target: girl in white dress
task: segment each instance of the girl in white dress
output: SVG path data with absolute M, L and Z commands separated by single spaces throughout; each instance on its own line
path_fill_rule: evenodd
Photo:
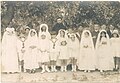
M 41 36 L 40 34 L 39 37 L 39 49 L 38 47 L 39 51 L 39 58 L 38 62 L 42 64 L 42 72 L 40 73 L 44 73 L 45 71 L 50 72 L 49 68 L 48 67 L 48 66 L 50 62 L 49 53 L 50 41 L 47 37 L 46 33 L 42 32 Z
M 69 58 L 71 61 L 72 67 L 72 71 L 76 71 L 76 65 L 79 54 L 79 41 L 76 36 L 76 34 L 72 33 L 70 36 L 70 38 L 68 42 L 68 48 Z
M 50 42 L 50 60 L 51 68 L 52 72 L 56 72 L 57 71 L 56 68 L 56 63 L 58 59 L 59 53 L 60 55 L 59 43 L 57 37 L 56 39 L 56 34 L 52 34 Z
M 39 31 L 39 35 L 41 35 L 43 31 L 45 33 L 46 37 L 46 38 L 51 39 L 51 36 L 48 30 L 48 25 L 46 24 L 41 24 L 40 27 Z
M 28 37 L 26 41 L 25 42 L 25 54 L 23 58 L 24 60 L 24 67 L 25 69 L 29 69 L 30 71 L 30 73 L 35 73 L 35 69 L 38 68 L 39 68 L 37 60 L 38 54 L 37 45 L 38 47 L 38 40 L 36 31 L 33 29 L 31 29 L 28 35 Z
M 15 34 L 14 28 L 6 28 L 6 30 L 3 35 L 2 42 L 2 72 L 12 73 L 17 72 L 19 72 L 19 65 L 17 51 L 17 38 Z
M 91 34 L 89 30 L 84 30 L 81 37 L 80 48 L 80 52 L 78 64 L 79 64 L 78 67 L 80 70 L 84 70 L 84 72 L 88 72 L 86 71 L 90 72 L 90 70 L 95 70 L 95 57 L 94 53 L 95 55 L 94 51 L 94 47 L 92 38 Z
M 114 30 L 112 36 L 110 40 L 111 46 L 112 54 L 114 58 L 115 69 L 118 69 L 119 68 L 119 64 L 120 64 L 118 60 L 119 57 L 120 59 L 120 39 L 119 35 L 118 30 Z
M 96 48 L 98 59 L 98 68 L 100 71 L 101 72 L 109 70 L 113 70 L 114 65 L 113 62 L 114 61 L 113 58 L 112 53 L 110 47 L 110 40 L 108 35 L 106 31 L 107 30 L 101 30 L 99 34 L 98 35 L 97 41 L 96 44 Z
M 67 63 L 69 58 L 68 55 L 68 39 L 66 31 L 62 29 L 60 29 L 57 36 L 58 42 L 59 42 L 60 54 L 59 58 L 61 67 L 61 71 L 64 72 L 62 71 L 67 71 Z

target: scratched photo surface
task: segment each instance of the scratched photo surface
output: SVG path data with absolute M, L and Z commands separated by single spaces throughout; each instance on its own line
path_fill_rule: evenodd
M 0 45 L 1 47 L 1 57 L 0 55 L 1 60 L 0 64 L 1 78 L 0 78 L 2 83 L 44 83 L 86 83 L 120 83 L 120 1 L 0 1 L 1 7 L 1 41 Z

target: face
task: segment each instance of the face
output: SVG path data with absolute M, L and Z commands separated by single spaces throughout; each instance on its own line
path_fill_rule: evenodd
M 95 25 L 94 28 L 94 30 L 99 30 L 99 25 Z
M 89 37 L 89 33 L 87 32 L 84 33 L 84 34 L 86 38 Z
M 65 32 L 64 31 L 60 31 L 60 35 L 62 38 L 65 34 Z
M 68 32 L 71 33 L 72 31 L 71 27 L 70 29 L 69 27 Z
M 42 31 L 46 31 L 46 27 L 44 26 L 40 29 L 42 29 Z
M 35 36 L 35 32 L 31 31 L 30 36 L 31 34 L 31 37 Z
M 81 25 L 78 29 L 78 31 L 82 31 L 83 29 L 83 27 Z
M 109 30 L 114 30 L 114 26 L 112 25 L 111 24 L 109 28 L 111 29 Z
M 119 36 L 115 33 L 113 35 L 113 37 L 117 38 L 115 37 Z
M 28 28 L 24 30 L 26 31 L 24 32 L 29 33 L 30 29 L 29 30 Z
M 103 37 L 105 37 L 106 34 L 104 33 L 106 32 L 102 32 L 101 35 Z
M 34 27 L 37 25 L 33 24 L 33 28 Z
M 73 31 L 76 32 L 77 30 L 77 28 L 73 28 Z
M 76 36 L 72 35 L 71 40 L 74 41 L 75 41 L 75 37 Z
M 45 35 L 41 35 L 41 39 L 45 39 L 47 37 Z
M 57 23 L 62 23 L 62 19 L 57 19 Z
M 51 35 L 51 38 L 56 38 L 56 35 Z
M 25 41 L 25 37 L 20 37 L 20 40 L 24 42 Z
M 106 29 L 106 25 L 102 25 L 101 28 L 102 29 L 106 30 L 104 29 Z
M 13 33 L 13 31 L 6 31 L 7 33 L 7 35 L 12 35 Z

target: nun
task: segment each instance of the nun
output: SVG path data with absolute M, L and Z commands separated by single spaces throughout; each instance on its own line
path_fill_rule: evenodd
M 71 62 L 72 66 L 72 71 L 76 71 L 77 61 L 79 53 L 79 41 L 76 36 L 76 34 L 72 33 L 70 36 L 68 43 L 68 48 L 69 58 Z
M 58 58 L 60 62 L 61 69 L 62 73 L 63 71 L 67 71 L 67 65 L 69 57 L 68 56 L 68 38 L 67 33 L 64 29 L 60 29 L 57 36 L 58 42 L 59 42 L 60 54 Z
M 14 28 L 8 28 L 10 27 L 6 28 L 6 30 L 3 35 L 2 42 L 2 72 L 11 73 L 19 72 L 19 61 L 18 63 L 19 59 L 18 61 L 17 48 L 17 39 Z
M 24 67 L 25 69 L 29 69 L 31 71 L 28 73 L 35 73 L 35 69 L 38 68 L 39 68 L 37 60 L 38 54 L 37 45 L 38 47 L 38 40 L 36 31 L 33 29 L 32 28 L 29 32 L 27 40 L 25 42 L 25 54 L 23 58 L 24 60 Z
M 112 51 L 112 54 L 114 58 L 115 69 L 116 69 L 120 68 L 119 63 L 120 65 L 119 61 L 120 55 L 120 39 L 119 35 L 118 30 L 114 30 L 111 36 L 110 42 Z
M 95 57 L 94 53 L 95 55 L 94 50 L 94 46 L 92 38 L 92 36 L 89 30 L 84 30 L 81 36 L 80 49 L 79 59 L 77 60 L 79 60 L 78 63 L 78 69 L 80 70 L 84 70 L 84 72 L 90 72 L 91 70 L 95 70 Z
M 96 44 L 96 48 L 98 59 L 98 70 L 100 70 L 100 72 L 101 72 L 109 70 L 113 70 L 114 64 L 113 60 L 114 62 L 113 58 L 110 47 L 110 41 L 109 36 L 106 31 L 107 30 L 101 30 L 99 34 L 98 35 L 98 36 Z
M 45 33 L 46 37 L 46 38 L 51 39 L 51 36 L 48 30 L 48 25 L 46 24 L 41 24 L 40 27 L 39 31 L 39 35 L 41 35 L 43 31 Z
M 46 37 L 48 37 L 45 32 L 41 32 L 43 33 L 39 35 L 39 45 L 38 43 L 39 47 L 38 45 L 39 55 L 39 59 L 38 57 L 39 60 L 38 61 L 40 65 L 41 63 L 42 69 L 41 73 L 43 73 L 47 71 L 47 72 L 51 72 L 50 71 L 48 66 L 50 62 L 49 54 L 50 42 L 50 40 Z

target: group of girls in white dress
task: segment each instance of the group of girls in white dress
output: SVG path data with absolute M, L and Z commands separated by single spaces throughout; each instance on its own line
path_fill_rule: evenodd
M 112 38 L 109 38 L 108 34 L 107 34 L 106 30 L 100 30 L 100 31 L 97 38 L 96 46 L 94 48 L 93 39 L 90 30 L 86 29 L 84 29 L 81 35 L 77 35 L 79 34 L 77 32 L 73 32 L 71 33 L 66 30 L 60 29 L 58 33 L 59 34 L 53 34 L 51 35 L 48 30 L 48 25 L 46 24 L 41 24 L 40 27 L 38 35 L 37 36 L 37 32 L 33 29 L 30 29 L 28 36 L 25 41 L 24 35 L 19 38 L 16 36 L 14 28 L 10 28 L 8 27 L 4 33 L 2 40 L 2 72 L 8 72 L 6 73 L 15 72 L 20 72 L 21 70 L 20 65 L 22 65 L 18 62 L 24 61 L 24 70 L 25 70 L 29 69 L 32 74 L 32 72 L 34 73 L 37 68 L 41 67 L 42 69 L 41 73 L 48 72 L 54 72 L 58 71 L 56 68 L 56 66 L 60 66 L 60 71 L 63 72 L 67 71 L 67 66 L 68 64 L 72 64 L 72 70 L 70 71 L 76 71 L 78 67 L 79 70 L 84 70 L 84 72 L 88 72 L 93 71 L 96 69 L 100 70 L 100 72 L 106 71 L 109 70 L 113 70 L 114 66 L 114 58 L 115 56 L 120 57 L 120 39 L 118 31 L 116 30 L 113 31 Z M 77 36 L 81 36 L 79 40 Z

